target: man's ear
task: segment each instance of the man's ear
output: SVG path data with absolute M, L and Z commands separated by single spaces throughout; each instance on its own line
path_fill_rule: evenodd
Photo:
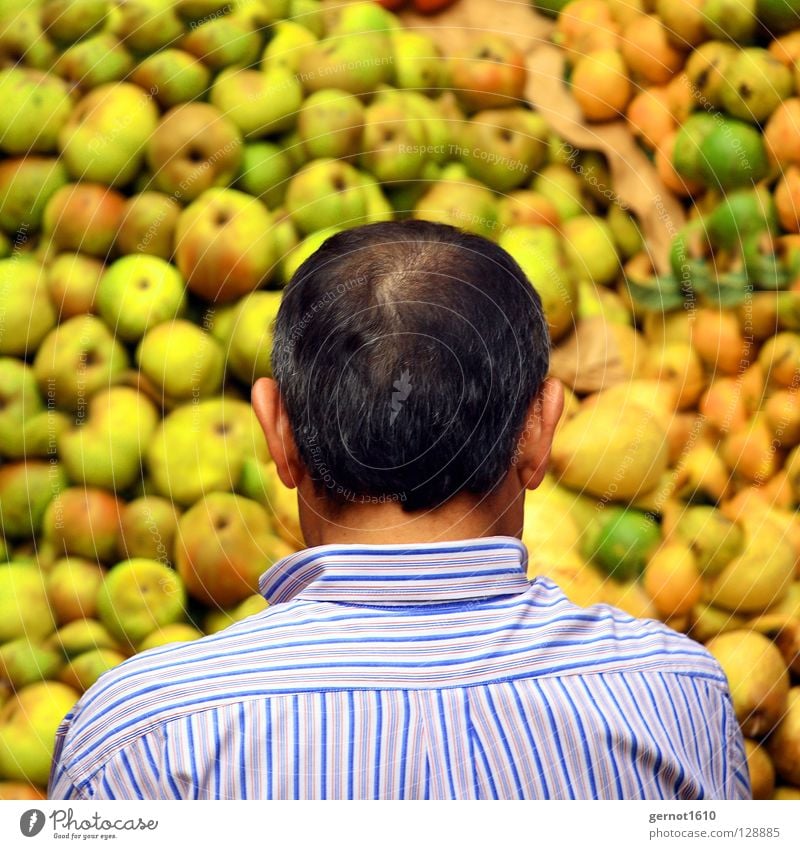
M 539 486 L 547 470 L 555 429 L 562 414 L 564 403 L 564 392 L 562 383 L 554 378 L 547 378 L 529 407 L 524 428 L 517 445 L 517 473 L 521 486 L 526 489 L 534 489 Z
M 289 488 L 296 488 L 303 479 L 304 469 L 289 421 L 287 413 L 276 382 L 269 378 L 260 378 L 254 385 L 251 392 L 252 406 L 266 438 L 267 444 L 281 481 Z

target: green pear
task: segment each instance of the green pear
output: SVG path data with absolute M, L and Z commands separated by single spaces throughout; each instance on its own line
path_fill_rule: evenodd
M 64 474 L 62 468 L 56 463 L 33 459 L 5 464 L 0 470 L 0 520 L 3 535 L 7 538 L 29 538 L 36 535 L 41 527 L 45 510 L 50 502 L 64 486 Z
M 240 478 L 244 461 L 247 456 L 257 456 L 266 459 L 268 454 L 264 437 L 249 403 L 224 398 L 202 400 L 177 408 L 165 417 L 150 443 L 147 454 L 147 464 L 156 492 L 185 507 L 193 504 L 206 493 L 216 491 L 230 491 Z M 187 431 L 194 435 L 190 441 L 186 439 Z
M 396 101 L 378 98 L 365 109 L 361 157 L 359 161 L 360 165 L 382 183 L 399 182 L 418 178 L 422 173 L 428 158 L 428 139 L 423 123 L 411 115 Z
M 461 180 L 441 179 L 433 184 L 418 201 L 413 212 L 413 218 L 435 221 L 451 225 L 488 238 L 496 238 L 497 220 L 497 206 L 495 197 L 490 190 L 475 181 L 467 179 Z
M 174 505 L 168 499 L 153 495 L 147 495 L 128 502 L 123 509 L 118 550 L 121 558 L 133 558 L 142 557 L 168 563 L 172 560 L 173 546 L 179 515 Z
M 22 637 L 31 640 L 44 639 L 56 629 L 50 608 L 44 578 L 37 565 L 12 561 L 0 565 L 0 644 Z
M 38 681 L 55 678 L 63 665 L 63 656 L 58 652 L 42 645 L 26 636 L 4 643 L 0 648 L 0 679 L 5 679 L 11 683 L 12 687 L 16 690 Z
M 190 29 L 177 46 L 195 56 L 213 71 L 218 71 L 228 67 L 249 67 L 257 61 L 262 47 L 262 39 L 260 33 L 254 31 L 243 22 L 234 20 L 232 17 L 223 15 L 211 18 Z
M 342 227 L 332 226 L 315 231 L 306 237 L 286 255 L 281 260 L 281 278 L 284 283 L 288 283 L 305 260 L 318 250 L 325 241 L 330 237 L 341 231 Z
M 293 21 L 307 28 L 319 38 L 323 37 L 325 30 L 325 23 L 324 18 L 325 8 L 320 0 L 290 0 L 290 13 L 288 17 Z
M 44 0 L 41 11 L 41 23 L 49 37 L 61 43 L 70 44 L 85 38 L 102 27 L 106 20 L 109 5 L 108 0 Z
M 153 631 L 139 644 L 138 651 L 141 652 L 167 645 L 178 643 L 190 642 L 203 637 L 203 633 L 193 626 L 183 623 L 173 623 Z
M 679 517 L 671 530 L 670 534 L 690 547 L 695 555 L 698 567 L 705 575 L 712 576 L 721 572 L 731 561 L 743 552 L 745 541 L 744 531 L 739 524 L 731 521 L 716 507 L 698 505 L 682 507 Z
M 53 409 L 47 409 L 26 418 L 22 430 L 22 446 L 17 452 L 15 456 L 19 458 L 26 457 L 32 458 L 37 457 L 55 459 L 57 452 L 57 443 L 59 435 L 71 425 L 71 421 L 65 414 Z
M 703 15 L 705 27 L 712 38 L 723 39 L 728 39 L 742 44 L 746 44 L 754 39 L 758 22 L 756 11 L 757 0 L 705 0 L 703 7 Z
M 247 384 L 253 384 L 257 378 L 271 376 L 271 365 L 272 337 L 274 324 L 281 301 L 281 292 L 267 291 L 254 292 L 239 303 L 233 324 L 228 353 L 228 366 L 237 377 Z
M 237 622 L 266 610 L 269 605 L 265 598 L 259 593 L 255 593 L 231 608 L 225 609 L 210 609 L 203 622 L 207 634 L 217 633 Z
M 188 400 L 215 394 L 221 387 L 224 368 L 224 356 L 221 348 L 213 337 L 189 321 L 175 320 L 161 323 L 147 332 L 136 350 L 136 361 L 141 371 L 166 397 L 176 400 Z
M 607 220 L 617 250 L 623 259 L 628 259 L 641 251 L 644 245 L 643 235 L 639 225 L 634 216 L 628 213 L 620 204 L 615 202 L 609 205 Z
M 173 3 L 166 3 L 162 0 L 126 0 L 117 5 L 119 12 L 118 17 L 114 24 L 114 34 L 118 36 L 128 48 L 141 53 L 152 53 L 164 47 L 174 44 L 184 34 L 184 25 L 173 8 Z
M 304 165 L 308 163 L 309 159 L 296 128 L 292 132 L 284 134 L 277 139 L 277 142 L 291 162 L 293 170 L 297 171 Z
M 800 785 L 800 687 L 796 686 L 791 688 L 788 694 L 786 710 L 773 732 L 767 739 L 767 749 L 773 761 L 777 774 L 788 783 L 796 787 Z
M 578 279 L 586 279 L 598 285 L 608 285 L 614 282 L 621 270 L 620 263 L 610 228 L 604 219 L 589 215 L 582 215 L 572 218 L 563 225 L 562 230 L 564 248 L 574 276 Z
M 47 506 L 42 523 L 43 536 L 45 541 L 53 545 L 59 556 L 74 555 L 92 560 L 110 562 L 115 558 L 120 525 L 121 502 L 109 491 L 93 487 L 69 487 L 58 493 Z
M 366 203 L 366 210 L 364 223 L 371 223 L 394 220 L 394 210 L 389 200 L 383 192 L 380 184 L 368 174 L 360 173 L 361 184 L 365 195 Z
M 173 569 L 158 561 L 142 558 L 135 558 L 117 563 L 107 574 L 96 599 L 101 622 L 107 627 L 111 634 L 134 645 L 142 640 L 156 628 L 182 620 L 185 616 L 186 600 L 186 591 L 183 580 Z
M 290 159 L 280 146 L 271 142 L 256 142 L 244 146 L 241 172 L 237 185 L 247 193 L 259 198 L 268 208 L 273 209 L 281 204 L 285 195 L 288 183 L 293 171 Z
M 390 83 L 393 77 L 393 59 L 391 42 L 387 36 L 378 32 L 357 32 L 340 35 L 330 36 L 304 50 L 298 64 L 298 78 L 308 93 L 328 88 L 343 90 L 358 95 L 366 95 L 376 91 L 381 84 Z
M 152 327 L 180 316 L 185 308 L 184 281 L 179 271 L 165 260 L 143 254 L 122 257 L 109 266 L 102 275 L 97 291 L 96 302 L 98 312 L 115 336 L 127 342 L 136 342 Z
M 333 89 L 323 89 L 312 94 L 304 101 L 297 117 L 297 131 L 309 157 L 313 159 L 324 158 L 337 158 L 351 156 L 360 146 L 365 114 L 364 106 L 357 97 L 344 91 Z
M 238 488 L 245 496 L 259 502 L 266 508 L 271 517 L 275 531 L 280 538 L 293 548 L 303 547 L 304 541 L 300 524 L 297 492 L 284 486 L 278 475 L 274 462 L 263 462 L 256 458 L 252 457 L 245 460 Z
M 103 572 L 96 562 L 78 557 L 57 559 L 46 576 L 47 591 L 51 609 L 60 626 L 76 620 L 92 618 L 96 615 L 96 596 L 103 579 Z
M 41 392 L 49 402 L 64 410 L 85 411 L 88 398 L 96 391 L 109 386 L 128 366 L 128 356 L 126 350 L 113 336 L 101 320 L 91 315 L 73 317 L 53 329 L 45 338 L 39 348 L 34 361 L 34 369 Z
M 32 354 L 55 324 L 56 315 L 47 293 L 45 272 L 42 266 L 27 257 L 16 256 L 0 261 L 0 303 L 2 307 L 0 323 L 0 355 L 19 355 Z
M 674 143 L 672 158 L 672 164 L 679 175 L 688 180 L 698 180 L 702 178 L 703 172 L 703 162 L 701 148 L 705 141 L 715 130 L 718 124 L 718 119 L 714 116 L 705 112 L 701 112 L 689 116 L 678 132 Z
M 228 14 L 231 19 L 246 26 L 254 31 L 261 32 L 281 19 L 289 17 L 289 0 L 237 0 Z
M 793 83 L 792 72 L 779 60 L 764 48 L 747 48 L 738 52 L 735 61 L 731 62 L 724 79 L 720 94 L 723 107 L 727 113 L 742 120 L 757 123 L 764 122 L 775 110 L 781 101 L 791 96 L 793 92 Z
M 463 108 L 471 113 L 480 110 L 518 106 L 523 97 L 527 75 L 523 53 L 506 36 L 487 31 L 478 33 L 473 38 L 466 40 L 462 48 L 454 50 L 447 62 L 450 84 Z
M 62 163 L 56 159 L 34 156 L 21 157 L 0 162 L 0 228 L 10 233 L 21 231 L 28 234 L 39 230 L 47 201 L 55 191 L 67 182 L 67 175 Z
M 72 482 L 117 491 L 125 491 L 141 477 L 141 457 L 159 419 L 158 412 L 151 401 L 134 388 L 119 386 L 100 391 L 90 399 L 86 421 L 58 436 L 58 452 L 65 471 Z
M 115 649 L 119 648 L 117 641 L 100 622 L 94 619 L 87 618 L 75 620 L 63 626 L 49 637 L 44 645 L 61 653 L 64 657 L 71 658 L 93 649 L 104 648 Z
M 180 17 L 186 21 L 195 22 L 221 14 L 224 15 L 230 11 L 230 4 L 229 0 L 175 0 L 174 4 Z
M 10 155 L 37 152 L 49 153 L 57 150 L 59 130 L 69 117 L 72 107 L 68 88 L 62 80 L 55 76 L 31 69 L 14 67 L 0 70 L 0 102 L 4 106 L 0 113 L 0 150 Z
M 98 183 L 80 182 L 65 185 L 54 192 L 44 209 L 43 222 L 43 231 L 54 249 L 79 252 L 103 258 L 109 254 L 124 213 L 125 198 L 118 192 Z
M 580 176 L 568 165 L 551 164 L 542 168 L 533 180 L 531 187 L 554 205 L 562 222 L 566 221 L 585 212 L 585 204 L 582 197 L 583 182 Z
M 15 9 L 13 14 L 6 14 L 0 21 L 0 67 L 23 64 L 29 67 L 45 71 L 52 68 L 56 53 L 56 48 L 44 30 L 40 21 L 38 9 L 30 4 L 23 4 Z
M 376 4 L 362 0 L 338 5 L 331 13 L 330 30 L 336 34 L 355 34 L 370 32 L 390 33 L 400 28 L 401 24 L 396 15 L 384 8 Z
M 296 173 L 288 185 L 285 206 L 298 230 L 305 234 L 333 226 L 346 226 L 362 219 L 366 211 L 366 202 L 356 169 L 343 161 L 331 159 L 321 159 L 311 162 Z
M 71 659 L 57 677 L 60 682 L 80 692 L 86 692 L 103 674 L 126 660 L 126 656 L 120 652 L 113 649 L 103 648 L 96 648 L 83 653 Z
M 166 260 L 171 259 L 173 252 L 175 231 L 181 208 L 173 198 L 157 191 L 144 191 L 129 198 L 125 203 L 116 239 L 116 247 L 122 254 L 146 254 Z
M 103 263 L 93 257 L 87 256 L 77 253 L 60 253 L 54 258 L 47 271 L 46 283 L 50 299 L 62 321 L 82 314 L 95 312 L 95 298 L 98 285 L 104 269 Z
M 431 38 L 420 32 L 401 29 L 397 29 L 389 33 L 395 62 L 395 83 L 399 88 L 410 89 L 422 92 L 432 92 L 444 85 L 444 63 L 439 50 Z
M 77 90 L 87 92 L 101 85 L 124 79 L 134 67 L 134 59 L 128 50 L 110 33 L 102 32 L 71 46 L 60 55 L 54 65 L 54 71 Z
M 162 107 L 168 108 L 200 98 L 206 93 L 211 79 L 210 71 L 193 55 L 185 51 L 173 48 L 168 48 L 145 58 L 132 72 L 130 80 L 146 91 L 151 91 Z
M 59 147 L 68 171 L 77 179 L 95 181 L 111 186 L 126 185 L 140 169 L 147 144 L 158 123 L 158 111 L 149 94 L 131 83 L 120 82 L 102 85 L 94 89 L 79 101 L 59 133 Z
M 756 128 L 747 123 L 732 119 L 719 121 L 716 127 L 700 144 L 700 165 L 701 177 L 707 186 L 728 190 L 750 185 L 764 177 L 768 170 L 767 154 L 762 135 Z
M 1 357 L 0 362 L 0 454 L 9 457 L 17 457 L 24 456 L 24 442 L 22 435 L 25 420 L 38 413 L 43 409 L 43 403 L 37 387 L 35 375 L 29 365 L 13 357 Z
M 78 700 L 80 694 L 72 688 L 60 683 L 49 681 L 32 683 L 18 691 L 0 710 L 0 774 L 15 780 L 27 781 L 43 786 L 47 784 L 54 752 L 56 731 L 62 720 Z
M 316 35 L 300 23 L 293 20 L 284 20 L 276 23 L 271 29 L 271 37 L 263 51 L 260 68 L 265 71 L 275 67 L 282 66 L 294 74 L 298 71 L 299 64 L 305 50 L 316 43 L 318 39 Z
M 453 127 L 459 127 L 463 121 L 458 117 L 452 118 L 445 115 L 441 99 L 435 101 L 416 91 L 396 91 L 399 102 L 409 115 L 421 122 L 425 132 L 427 144 L 427 154 L 429 162 L 442 164 L 449 160 L 455 152 L 456 145 L 452 144 Z M 423 176 L 426 176 L 426 169 L 423 167 Z

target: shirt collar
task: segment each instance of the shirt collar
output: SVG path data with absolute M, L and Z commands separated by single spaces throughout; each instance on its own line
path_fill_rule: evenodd
M 326 545 L 303 550 L 280 560 L 260 576 L 259 589 L 272 605 L 293 599 L 338 602 L 390 604 L 399 605 L 450 601 L 521 593 L 529 590 L 530 584 L 526 576 L 527 550 L 519 539 L 503 536 L 467 540 L 407 545 Z

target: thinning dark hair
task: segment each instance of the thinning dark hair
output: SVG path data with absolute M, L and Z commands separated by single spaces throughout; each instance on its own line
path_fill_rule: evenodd
M 272 366 L 299 451 L 318 491 L 324 491 L 333 502 L 393 500 L 409 512 L 435 508 L 461 492 L 487 494 L 504 479 L 513 461 L 515 447 L 529 407 L 548 372 L 549 335 L 539 296 L 514 259 L 494 243 L 452 227 L 421 220 L 367 224 L 332 236 L 299 267 L 286 288 L 275 325 Z

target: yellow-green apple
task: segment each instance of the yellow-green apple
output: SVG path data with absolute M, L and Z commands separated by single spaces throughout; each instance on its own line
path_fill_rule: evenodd
M 287 254 L 282 257 L 280 275 L 284 284 L 288 282 L 300 267 L 304 261 L 317 251 L 328 238 L 341 231 L 342 227 L 332 226 L 315 231 L 305 238 Z
M 176 568 L 184 581 L 189 595 L 205 604 L 232 605 L 257 591 L 259 576 L 282 555 L 285 550 L 281 541 L 272 534 L 268 515 L 263 507 L 255 502 L 234 494 L 217 492 L 209 494 L 184 513 L 179 522 L 176 550 Z
M 27 257 L 17 256 L 0 261 L 0 304 L 2 308 L 2 320 L 0 324 L 0 355 L 12 355 L 23 356 L 32 354 L 56 323 L 56 314 L 47 291 L 45 269 L 37 262 Z
M 96 616 L 96 599 L 99 588 L 103 580 L 103 572 L 99 565 L 94 561 L 78 557 L 59 558 L 51 568 L 46 577 L 47 592 L 51 608 L 57 622 L 60 626 L 79 619 L 90 619 Z
M 470 175 L 496 191 L 504 193 L 529 182 L 546 160 L 548 149 L 548 127 L 539 114 L 520 108 L 482 110 L 465 124 L 460 135 L 461 146 L 459 153 Z
M 359 95 L 366 95 L 377 91 L 380 86 L 391 82 L 393 75 L 393 60 L 391 43 L 387 35 L 377 32 L 357 32 L 327 37 L 303 51 L 298 64 L 298 76 L 307 92 L 312 92 L 327 88 L 335 88 Z
M 37 681 L 55 678 L 64 663 L 62 654 L 26 636 L 9 641 L 0 646 L 0 678 L 9 681 L 15 691 Z
M 326 10 L 320 0 L 290 0 L 290 13 L 287 17 L 310 30 L 315 35 L 319 38 L 323 36 L 325 32 L 325 22 L 324 18 Z
M 238 173 L 242 158 L 242 137 L 237 127 L 215 107 L 205 103 L 188 103 L 173 108 L 164 115 L 148 142 L 147 151 L 148 164 L 153 173 L 155 186 L 179 200 L 192 201 L 209 188 L 229 184 Z
M 210 102 L 231 120 L 249 140 L 290 130 L 296 123 L 298 110 L 303 102 L 303 89 L 295 74 L 285 67 L 277 66 L 266 70 L 234 69 L 225 70 L 216 77 L 210 92 Z
M 130 79 L 146 91 L 154 92 L 154 96 L 163 107 L 168 108 L 200 98 L 206 93 L 211 77 L 209 69 L 193 55 L 185 51 L 169 47 L 145 58 L 132 72 Z
M 247 384 L 251 384 L 260 377 L 271 376 L 270 362 L 274 324 L 281 301 L 281 291 L 259 291 L 251 294 L 240 301 L 234 317 L 228 350 L 228 366 L 237 377 Z
M 518 263 L 541 297 L 543 309 L 554 341 L 566 334 L 574 325 L 578 302 L 578 290 L 577 283 L 565 254 L 563 241 L 558 233 L 550 227 L 532 227 L 520 226 L 511 228 L 503 232 L 498 242 Z
M 74 657 L 92 649 L 101 648 L 120 649 L 117 641 L 103 624 L 94 619 L 87 618 L 73 621 L 61 627 L 45 641 L 45 645 L 62 653 L 62 655 L 68 658 Z
M 263 43 L 261 34 L 252 30 L 245 23 L 234 20 L 229 16 L 217 16 L 189 29 L 177 46 L 193 55 L 214 71 L 233 66 L 247 67 L 257 62 Z
M 282 18 L 290 17 L 289 0 L 236 0 L 229 12 L 230 19 L 258 32 L 264 32 L 272 24 Z
M 65 471 L 72 482 L 117 491 L 125 491 L 141 477 L 141 457 L 159 419 L 159 414 L 154 405 L 147 397 L 132 387 L 117 386 L 99 390 L 88 402 L 88 415 L 82 423 L 60 434 L 57 441 L 58 453 Z
M 43 786 L 47 784 L 55 747 L 55 734 L 61 722 L 77 701 L 80 695 L 76 690 L 58 682 L 42 681 L 28 685 L 17 692 L 0 710 L 0 774 L 14 780 L 27 780 Z
M 266 610 L 269 605 L 265 598 L 258 593 L 249 596 L 243 601 L 231 608 L 223 609 L 217 607 L 210 609 L 203 621 L 203 626 L 207 634 L 217 633 L 237 622 Z
M 562 227 L 563 242 L 567 257 L 572 267 L 574 276 L 580 279 L 586 279 L 598 285 L 608 285 L 615 281 L 620 272 L 620 262 L 610 228 L 605 220 L 597 216 L 581 215 L 570 219 Z
M 281 135 L 276 141 L 290 159 L 294 170 L 298 170 L 309 161 L 303 145 L 295 128 L 292 132 Z
M 86 92 L 101 85 L 121 80 L 129 74 L 134 66 L 134 59 L 127 49 L 110 33 L 102 32 L 71 46 L 60 55 L 55 63 L 53 70 L 76 90 Z
M 29 67 L 45 70 L 51 69 L 56 53 L 56 48 L 43 29 L 36 4 L 18 4 L 12 14 L 5 14 L 0 25 L 0 67 L 24 64 Z
M 465 118 L 456 112 L 452 115 L 442 108 L 441 99 L 434 100 L 416 91 L 386 91 L 381 93 L 380 98 L 396 98 L 403 109 L 407 111 L 409 116 L 417 119 L 424 127 L 427 143 L 427 157 L 429 162 L 442 164 L 452 159 L 456 149 L 453 140 L 454 131 L 451 127 L 460 128 Z M 422 177 L 427 177 L 427 172 L 423 170 Z
M 152 327 L 181 315 L 185 309 L 184 282 L 180 272 L 172 265 L 163 259 L 145 254 L 133 254 L 118 259 L 104 271 L 99 284 L 95 302 L 100 315 L 115 335 L 126 342 L 136 342 Z
M 391 33 L 400 27 L 400 20 L 391 12 L 375 3 L 360 1 L 338 5 L 331 10 L 328 23 L 330 31 L 339 34 L 356 34 L 366 32 L 372 32 Z
M 69 44 L 85 38 L 103 26 L 107 18 L 109 4 L 108 0 L 44 0 L 41 10 L 41 23 L 49 37 L 61 43 Z
M 50 609 L 44 577 L 36 564 L 11 561 L 0 565 L 0 644 L 21 637 L 35 640 L 44 638 L 51 634 L 55 628 L 54 620 Z
M 364 110 L 364 123 L 359 164 L 383 183 L 402 182 L 420 177 L 428 160 L 428 137 L 422 122 L 411 116 L 396 98 L 377 98 Z
M 139 644 L 138 651 L 142 652 L 151 649 L 175 643 L 194 641 L 203 637 L 203 633 L 196 628 L 186 623 L 173 623 L 153 631 Z
M 194 22 L 214 16 L 218 14 L 222 15 L 230 11 L 230 4 L 229 0 L 175 0 L 175 6 L 180 17 L 189 22 Z
M 85 315 L 72 318 L 55 327 L 45 338 L 39 347 L 34 362 L 34 369 L 41 392 L 48 401 L 61 409 L 77 411 L 79 416 L 85 415 L 88 398 L 98 390 L 109 386 L 127 367 L 129 363 L 127 352 L 99 318 L 91 315 Z
M 366 200 L 357 169 L 345 162 L 333 159 L 319 159 L 311 162 L 294 175 L 287 189 L 285 204 L 287 210 L 298 230 L 305 234 L 333 226 L 345 227 L 361 221 L 366 213 Z
M 184 33 L 184 24 L 177 15 L 173 3 L 162 0 L 125 0 L 117 5 L 118 13 L 113 25 L 113 31 L 128 47 L 140 53 L 152 53 L 179 40 Z
M 585 213 L 585 203 L 582 196 L 582 179 L 571 167 L 561 164 L 552 164 L 543 167 L 531 184 L 531 188 L 551 202 L 555 207 L 561 220 L 565 221 Z
M 260 66 L 262 70 L 282 66 L 294 73 L 298 70 L 299 64 L 305 50 L 316 43 L 318 39 L 316 35 L 300 23 L 290 20 L 283 20 L 276 23 L 271 29 L 271 37 L 264 50 Z
M 63 185 L 51 196 L 45 207 L 43 217 L 43 230 L 55 248 L 64 251 L 75 251 L 103 258 L 109 254 L 124 212 L 125 199 L 122 194 L 102 184 L 85 182 Z
M 145 495 L 127 503 L 123 508 L 118 546 L 119 557 L 130 558 L 142 557 L 167 563 L 172 560 L 175 536 L 179 514 L 175 506 L 170 500 L 154 495 Z
M 173 253 L 175 229 L 180 212 L 180 207 L 172 197 L 157 191 L 145 191 L 129 198 L 125 203 L 116 241 L 116 249 L 123 254 L 148 254 L 165 260 L 170 259 Z
M 17 445 L 15 456 L 20 458 L 47 457 L 55 459 L 57 452 L 57 440 L 60 433 L 70 426 L 70 421 L 66 415 L 54 409 L 48 408 L 25 418 L 22 429 L 21 438 Z
M 186 591 L 183 581 L 177 572 L 170 567 L 158 561 L 144 558 L 134 558 L 118 563 L 109 570 L 97 597 L 97 603 L 100 619 L 112 635 L 135 646 L 155 629 L 185 619 Z
M 236 190 L 228 189 L 209 189 L 181 213 L 176 230 L 176 263 L 187 282 L 189 289 L 206 300 L 221 303 L 233 300 L 255 289 L 268 280 L 276 259 L 271 231 L 272 217 L 261 201 Z
M 433 40 L 423 33 L 404 29 L 396 29 L 389 34 L 393 50 L 394 60 L 395 83 L 399 88 L 410 89 L 422 92 L 433 92 L 445 83 L 445 65 L 440 52 Z
M 462 106 L 468 111 L 474 112 L 479 110 L 518 106 L 523 98 L 527 75 L 524 57 L 521 51 L 504 36 L 487 31 L 478 34 L 452 55 L 448 63 L 450 84 Z
M 222 347 L 211 335 L 190 321 L 174 320 L 160 323 L 145 334 L 136 350 L 136 360 L 140 370 L 162 394 L 171 400 L 180 401 L 200 398 L 215 394 L 221 388 L 225 364 Z
M 303 535 L 300 525 L 297 491 L 286 488 L 278 476 L 274 461 L 264 462 L 255 457 L 249 457 L 245 459 L 238 489 L 243 495 L 256 501 L 265 506 L 272 517 L 274 530 L 286 543 L 296 549 L 304 546 Z
M 44 539 L 53 545 L 59 555 L 73 555 L 109 563 L 115 558 L 120 525 L 122 504 L 112 493 L 98 488 L 88 487 L 71 487 L 63 490 L 51 500 L 46 510 L 42 524 Z
M 104 269 L 103 263 L 96 258 L 78 253 L 61 253 L 55 257 L 47 270 L 46 284 L 50 298 L 59 316 L 63 320 L 82 314 L 95 312 L 95 299 L 97 287 Z
M 6 160 L 0 163 L 0 228 L 9 233 L 21 231 L 27 235 L 39 230 L 45 206 L 52 194 L 67 182 L 66 171 L 62 163 L 56 159 L 36 156 L 28 156 Z
M 298 135 L 305 148 L 310 159 L 327 158 L 352 157 L 360 147 L 365 115 L 364 106 L 356 96 L 344 91 L 335 89 L 323 89 L 313 93 L 304 101 L 297 117 L 297 127 Z
M 103 674 L 126 660 L 126 656 L 117 650 L 105 648 L 95 648 L 78 655 L 71 659 L 58 675 L 58 681 L 80 692 L 84 692 L 95 683 Z
M 3 105 L 0 115 L 0 150 L 10 155 L 34 152 L 51 152 L 56 150 L 59 131 L 69 115 L 72 107 L 68 86 L 56 76 L 28 68 L 14 67 L 0 70 L 0 101 Z
M 435 221 L 457 227 L 493 239 L 497 234 L 497 207 L 496 198 L 489 189 L 477 182 L 469 179 L 457 180 L 444 179 L 434 182 L 416 204 L 413 213 L 412 218 Z
M 280 146 L 272 142 L 256 142 L 244 146 L 242 166 L 237 185 L 247 193 L 259 198 L 269 209 L 273 209 L 281 204 L 284 198 L 289 180 L 293 172 L 292 164 L 288 156 Z
M 100 182 L 112 186 L 124 185 L 130 182 L 140 169 L 148 140 L 158 124 L 158 111 L 150 95 L 137 86 L 126 82 L 116 82 L 99 86 L 83 97 L 75 107 L 59 133 L 59 149 L 69 172 L 77 179 Z
M 272 230 L 273 234 L 276 252 L 279 262 L 279 267 L 284 258 L 299 244 L 299 236 L 295 227 L 287 211 L 281 207 L 274 211 L 274 222 Z M 368 193 L 368 212 L 369 210 L 369 195 L 372 193 Z
M 250 405 L 246 402 L 224 398 L 202 400 L 176 408 L 164 418 L 148 448 L 147 463 L 155 491 L 182 506 L 192 505 L 205 494 L 214 491 L 230 491 L 235 487 L 241 476 L 244 461 L 247 456 L 256 456 L 263 460 L 269 459 L 264 437 Z
M 64 471 L 58 463 L 34 459 L 30 459 L 4 464 L 0 469 L 0 529 L 4 537 L 11 539 L 26 539 L 36 535 L 41 527 L 45 510 L 51 501 L 65 485 Z
M 25 447 L 23 432 L 25 421 L 38 414 L 44 408 L 33 370 L 21 360 L 11 357 L 1 357 L 0 362 L 0 455 L 13 458 L 25 456 Z

